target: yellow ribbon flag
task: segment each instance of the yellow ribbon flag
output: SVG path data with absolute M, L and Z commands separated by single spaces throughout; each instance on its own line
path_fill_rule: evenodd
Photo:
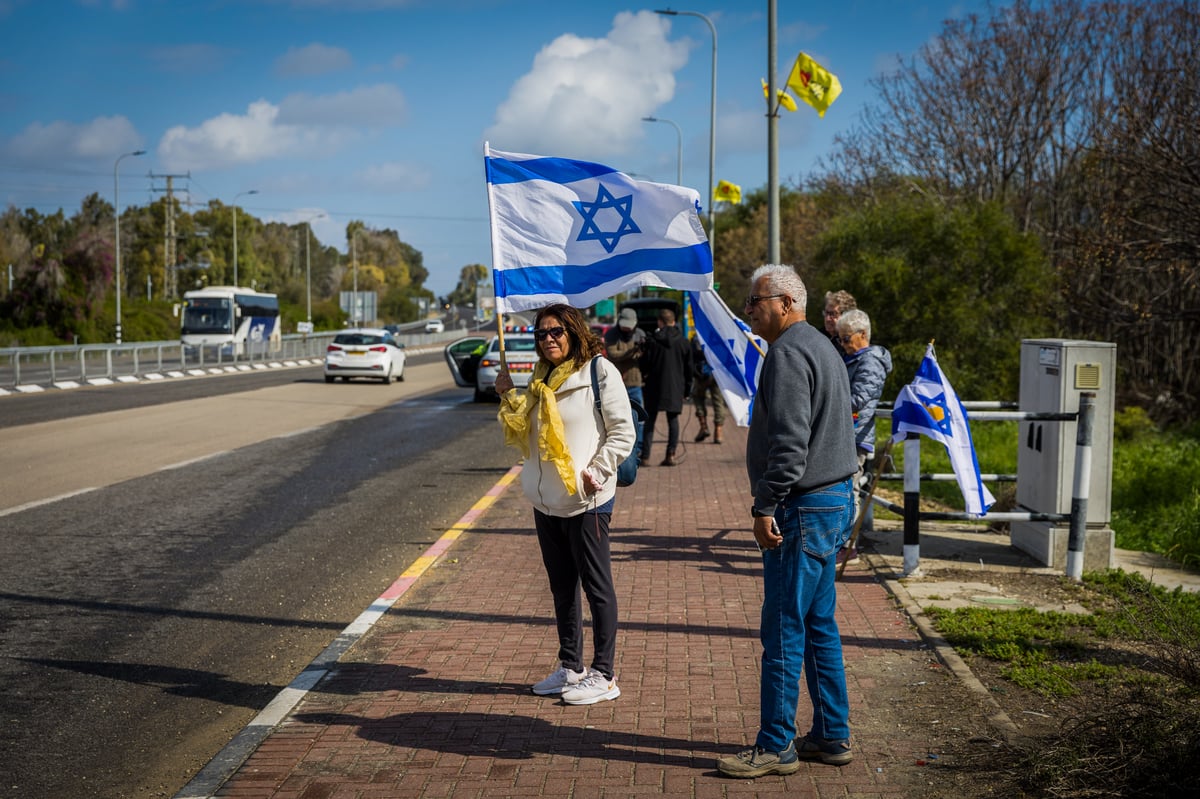
M 787 86 L 802 100 L 812 106 L 822 118 L 825 112 L 841 93 L 842 89 L 838 77 L 817 63 L 802 51 L 798 56 L 787 81 Z
M 714 191 L 714 202 L 719 201 L 729 202 L 733 204 L 740 204 L 741 200 L 741 187 L 725 180 L 720 180 Z
M 790 111 L 794 112 L 798 109 L 795 100 L 783 89 L 777 89 L 777 93 L 780 105 Z M 769 87 L 767 81 L 762 80 L 762 86 L 765 99 L 769 97 Z

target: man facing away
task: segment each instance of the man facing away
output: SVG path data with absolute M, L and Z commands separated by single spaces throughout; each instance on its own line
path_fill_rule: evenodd
M 848 698 L 839 629 L 836 622 L 835 557 L 849 534 L 853 502 L 852 478 L 857 469 L 847 370 L 823 333 L 805 322 L 806 288 L 791 266 L 766 264 L 751 276 L 751 293 L 744 305 L 753 332 L 768 342 L 748 432 L 746 462 L 753 497 L 753 532 L 763 559 L 764 597 L 759 631 L 763 647 L 760 695 L 760 728 L 754 746 L 718 761 L 718 769 L 728 776 L 746 778 L 797 772 L 802 758 L 839 766 L 851 762 Z M 797 737 L 796 717 L 802 673 L 813 705 L 812 724 L 807 734 Z

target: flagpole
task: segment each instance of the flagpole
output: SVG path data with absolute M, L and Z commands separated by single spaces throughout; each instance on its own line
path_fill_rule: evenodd
M 495 268 L 498 252 L 493 209 L 492 184 L 488 176 L 488 160 L 490 156 L 490 141 L 484 141 L 485 184 L 487 188 L 489 211 L 489 226 L 491 234 L 493 270 L 492 284 L 493 288 L 494 306 L 497 310 L 495 315 L 499 348 L 499 353 L 502 371 L 507 372 L 507 367 L 503 323 L 503 314 L 499 309 L 500 305 L 496 287 Z
M 778 150 L 777 131 L 778 109 L 776 87 L 776 0 L 769 0 L 768 5 L 768 204 L 768 261 L 773 264 L 780 263 L 780 223 L 778 169 Z

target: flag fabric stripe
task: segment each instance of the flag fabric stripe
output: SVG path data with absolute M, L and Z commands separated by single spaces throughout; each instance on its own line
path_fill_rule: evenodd
M 565 183 L 617 173 L 616 169 L 595 163 L 550 157 L 532 157 L 526 160 L 516 161 L 501 157 L 492 157 L 487 160 L 488 181 L 496 185 L 522 182 L 532 180 L 546 180 L 556 183 Z
M 756 388 L 762 357 L 757 349 L 748 342 L 749 327 L 734 316 L 716 292 L 708 290 L 701 292 L 689 292 L 688 296 L 695 330 L 704 346 L 704 353 L 724 398 L 730 415 L 740 427 L 749 425 L 751 407 Z M 766 347 L 759 338 L 759 347 Z
M 968 414 L 947 378 L 938 365 L 932 344 L 930 344 L 912 382 L 903 387 L 893 406 L 892 419 L 893 441 L 900 441 L 910 432 L 927 436 L 943 444 L 949 457 L 966 505 L 966 512 L 977 516 L 985 514 L 995 500 L 981 478 L 977 457 L 970 432 Z
M 492 232 L 493 280 L 499 312 L 530 310 L 558 300 L 581 307 L 642 285 L 701 291 L 712 286 L 712 253 L 699 217 L 700 197 L 694 189 L 635 180 L 610 167 L 589 162 L 494 151 L 484 147 Z

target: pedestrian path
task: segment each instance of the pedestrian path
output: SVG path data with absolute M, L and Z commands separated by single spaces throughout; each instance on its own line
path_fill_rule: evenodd
M 643 467 L 634 486 L 619 490 L 612 526 L 614 574 L 620 604 L 617 661 L 620 698 L 587 707 L 531 694 L 529 687 L 556 667 L 556 640 L 551 601 L 532 526 L 532 513 L 515 481 L 475 519 L 262 742 L 215 794 L 224 797 L 628 797 L 632 796 L 711 797 L 767 795 L 885 797 L 919 796 L 928 774 L 923 759 L 937 750 L 939 730 L 908 725 L 904 705 L 930 693 L 962 692 L 965 715 L 976 701 L 940 663 L 864 560 L 850 564 L 839 587 L 839 621 L 843 634 L 856 758 L 844 768 L 805 763 L 796 774 L 743 781 L 719 776 L 714 760 L 752 743 L 758 727 L 758 618 L 761 599 L 761 561 L 750 533 L 744 457 L 745 431 L 730 427 L 725 444 L 690 444 L 680 467 Z M 802 694 L 799 720 L 802 732 L 809 725 L 809 700 Z

